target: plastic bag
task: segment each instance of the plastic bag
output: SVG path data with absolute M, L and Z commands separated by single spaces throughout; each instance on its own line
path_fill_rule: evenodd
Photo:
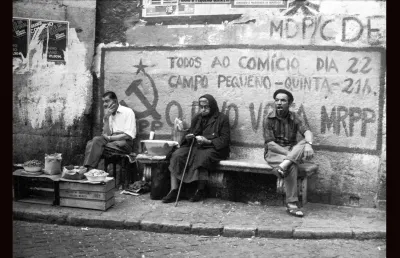
M 47 155 L 49 154 L 45 154 L 45 164 L 44 173 L 49 175 L 53 175 L 60 174 L 61 172 L 61 162 L 62 160 L 61 153 L 54 153 L 54 154 Z
M 178 142 L 179 147 L 180 145 L 181 144 L 183 139 L 188 132 L 188 129 L 184 129 L 184 122 L 178 118 L 175 118 L 173 130 L 172 128 L 172 140 Z
M 81 180 L 85 178 L 84 172 L 85 173 L 86 173 L 88 168 L 76 166 L 71 166 L 74 168 L 68 167 L 70 166 L 66 167 L 64 165 L 61 177 L 66 179 L 73 180 Z

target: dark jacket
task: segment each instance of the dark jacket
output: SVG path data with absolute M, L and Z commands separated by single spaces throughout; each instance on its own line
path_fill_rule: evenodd
M 190 147 L 189 147 L 193 139 L 188 141 L 185 138 L 180 145 L 182 146 L 171 154 L 169 169 L 174 176 L 181 180 L 186 161 L 187 163 L 187 170 L 183 179 L 184 182 L 188 183 L 197 180 L 208 180 L 208 172 L 214 170 L 215 167 L 218 161 L 229 158 L 230 149 L 230 131 L 229 118 L 224 114 L 219 112 L 218 106 L 214 98 L 211 95 L 207 94 L 201 97 L 207 98 L 210 106 L 210 111 L 209 115 L 203 117 L 201 114 L 197 114 L 192 120 L 189 132 L 196 136 L 200 135 L 212 141 L 212 143 L 207 145 L 200 145 L 194 144 L 192 150 L 189 160 L 187 161 L 187 156 L 189 152 Z M 204 168 L 205 170 L 201 170 L 198 168 Z
M 202 148 L 210 148 L 214 147 L 218 151 L 222 158 L 228 158 L 230 151 L 230 129 L 229 120 L 228 116 L 224 114 L 219 112 L 215 112 L 210 118 L 206 124 L 202 132 L 199 130 L 200 122 L 202 118 L 201 114 L 197 114 L 191 121 L 191 127 L 188 132 L 197 135 L 201 135 L 213 142 L 209 145 L 203 145 Z M 191 144 L 185 138 L 182 143 L 182 146 L 188 146 Z

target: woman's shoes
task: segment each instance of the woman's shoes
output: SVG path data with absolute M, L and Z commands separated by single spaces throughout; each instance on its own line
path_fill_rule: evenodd
M 178 194 L 178 190 L 177 189 L 173 189 L 164 197 L 162 198 L 162 202 L 164 203 L 168 203 L 175 202 Z M 197 202 L 203 199 L 205 199 L 205 194 L 204 190 L 196 190 L 195 194 L 191 197 L 189 199 L 190 202 Z
M 177 197 L 178 191 L 177 189 L 172 189 L 166 196 L 162 198 L 162 202 L 164 203 L 168 203 L 175 202 Z
M 205 194 L 204 190 L 201 190 L 197 189 L 194 195 L 191 197 L 189 199 L 190 202 L 197 202 L 201 200 L 205 199 Z

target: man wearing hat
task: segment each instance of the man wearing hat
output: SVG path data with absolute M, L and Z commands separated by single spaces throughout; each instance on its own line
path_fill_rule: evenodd
M 265 142 L 265 147 L 264 158 L 273 169 L 273 173 L 279 178 L 283 178 L 285 184 L 286 196 L 286 202 L 287 212 L 291 215 L 298 217 L 302 217 L 304 213 L 297 207 L 298 197 L 297 186 L 298 166 L 304 159 L 308 160 L 312 158 L 314 154 L 312 147 L 313 134 L 310 130 L 294 112 L 289 111 L 290 106 L 294 100 L 293 95 L 288 91 L 284 89 L 279 89 L 274 92 L 273 96 L 275 101 L 275 110 L 265 117 L 263 123 L 263 134 Z M 297 131 L 305 138 L 298 142 L 296 141 Z

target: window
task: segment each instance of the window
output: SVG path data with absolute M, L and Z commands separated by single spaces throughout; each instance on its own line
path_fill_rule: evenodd
M 151 5 L 162 5 L 177 4 L 178 2 L 178 0 L 151 0 Z
M 180 3 L 204 3 L 211 4 L 216 3 L 214 4 L 225 3 L 229 3 L 232 1 L 230 0 L 180 0 Z
M 187 4 L 192 3 L 200 4 L 202 3 L 207 4 L 211 4 L 230 3 L 231 1 L 232 0 L 151 0 L 151 5 L 162 5 L 177 4 L 178 2 L 179 1 L 179 3 Z

